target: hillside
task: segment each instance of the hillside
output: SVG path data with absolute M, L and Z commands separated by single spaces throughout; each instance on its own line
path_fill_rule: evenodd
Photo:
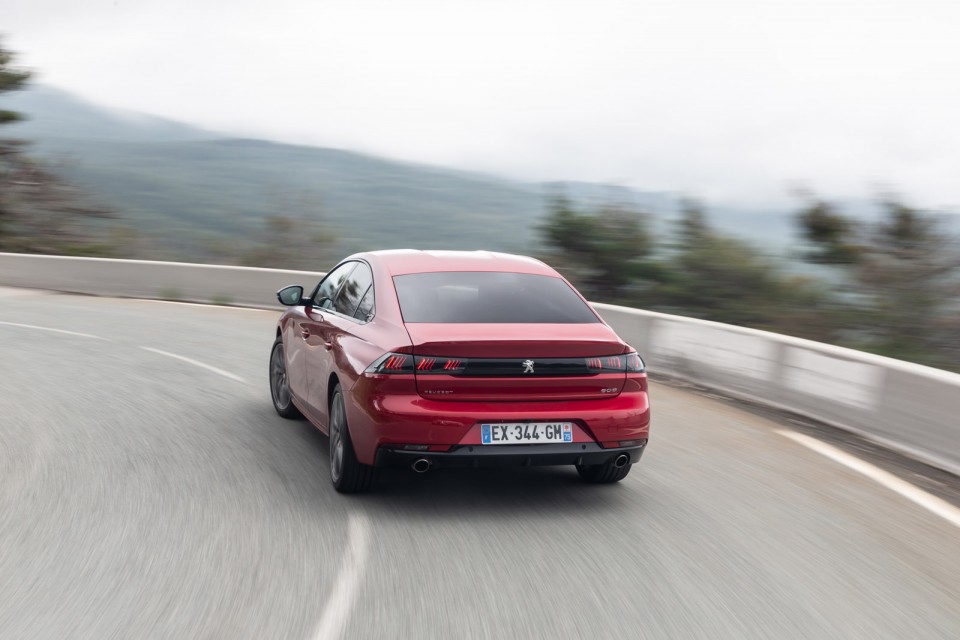
M 164 245 L 194 256 L 208 242 L 235 236 L 253 237 L 262 230 L 264 216 L 279 215 L 318 222 L 332 228 L 344 250 L 397 244 L 426 247 L 523 249 L 532 240 L 531 225 L 542 209 L 542 196 L 533 189 L 390 162 L 341 151 L 286 145 L 250 140 L 221 140 L 157 143 L 121 143 L 98 141 L 47 139 L 40 148 L 72 158 L 62 169 L 67 175 L 94 191 Z
M 34 152 L 56 163 L 62 174 L 85 187 L 95 198 L 118 212 L 152 247 L 151 257 L 203 261 L 236 259 L 236 250 L 263 237 L 266 216 L 286 216 L 301 222 L 304 228 L 321 228 L 335 237 L 334 253 L 379 247 L 480 248 L 522 252 L 535 252 L 537 241 L 535 228 L 549 194 L 560 192 L 582 203 L 627 202 L 655 214 L 655 226 L 663 232 L 676 205 L 670 194 L 640 192 L 622 187 L 584 183 L 530 184 L 474 173 L 399 162 L 341 150 L 231 138 L 167 120 L 101 108 L 49 87 L 40 86 L 5 97 L 8 107 L 25 112 L 30 120 L 7 128 L 11 134 L 34 141 Z M 737 233 L 774 252 L 788 243 L 792 226 L 786 213 L 711 210 L 716 226 Z
M 3 95 L 3 99 L 7 108 L 21 112 L 27 119 L 9 128 L 9 133 L 25 139 L 39 141 L 75 138 L 91 140 L 110 140 L 116 142 L 163 142 L 222 138 L 221 135 L 170 120 L 128 111 L 112 109 L 88 103 L 65 91 L 44 85 L 31 85 L 29 88 Z
M 34 142 L 34 152 L 57 164 L 59 172 L 83 186 L 100 201 L 119 212 L 128 223 L 149 239 L 159 252 L 179 259 L 202 260 L 213 250 L 255 238 L 263 232 L 265 216 L 276 215 L 314 221 L 333 231 L 341 251 L 383 246 L 403 246 L 469 248 L 481 247 L 522 251 L 534 241 L 532 227 L 543 206 L 542 188 L 491 177 L 390 161 L 345 151 L 229 138 L 165 120 L 105 110 L 45 86 L 10 95 L 9 107 L 26 113 L 30 120 L 8 128 L 11 134 Z

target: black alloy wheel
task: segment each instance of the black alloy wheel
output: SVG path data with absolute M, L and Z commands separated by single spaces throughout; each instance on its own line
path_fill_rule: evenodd
M 340 493 L 360 493 L 366 491 L 371 487 L 374 477 L 374 468 L 359 462 L 356 457 L 348 427 L 342 390 L 339 385 L 334 390 L 330 405 L 329 441 L 330 475 L 333 486 Z
M 280 416 L 289 419 L 301 418 L 301 413 L 293 403 L 288 383 L 285 365 L 284 349 L 282 338 L 278 336 L 273 345 L 271 353 L 269 374 L 271 395 L 274 408 Z

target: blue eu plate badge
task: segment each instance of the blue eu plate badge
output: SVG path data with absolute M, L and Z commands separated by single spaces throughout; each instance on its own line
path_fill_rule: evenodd
M 511 444 L 524 444 L 573 443 L 573 424 L 568 422 L 559 422 L 557 423 L 489 423 L 481 424 L 481 444 L 486 445 Z

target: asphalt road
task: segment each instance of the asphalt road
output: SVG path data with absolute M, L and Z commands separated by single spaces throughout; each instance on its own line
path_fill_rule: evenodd
M 618 486 L 586 486 L 567 468 L 386 473 L 376 493 L 357 497 L 336 495 L 327 480 L 327 439 L 303 422 L 281 420 L 271 408 L 265 374 L 277 313 L 0 289 L 0 639 L 51 638 L 550 638 L 959 638 L 960 634 L 960 528 L 883 486 L 782 435 L 787 425 L 724 402 L 655 383 L 652 443 L 641 464 Z

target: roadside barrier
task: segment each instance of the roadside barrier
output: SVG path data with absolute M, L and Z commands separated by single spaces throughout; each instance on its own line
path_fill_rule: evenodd
M 858 434 L 944 470 L 960 475 L 960 375 L 906 362 L 806 340 L 724 324 L 598 303 L 594 305 L 603 318 L 644 357 L 651 373 L 667 375 L 734 396 L 799 414 Z M 274 292 L 287 284 L 301 284 L 310 289 L 323 274 L 312 272 L 181 263 L 0 253 L 0 285 L 95 295 L 158 299 L 280 309 Z

